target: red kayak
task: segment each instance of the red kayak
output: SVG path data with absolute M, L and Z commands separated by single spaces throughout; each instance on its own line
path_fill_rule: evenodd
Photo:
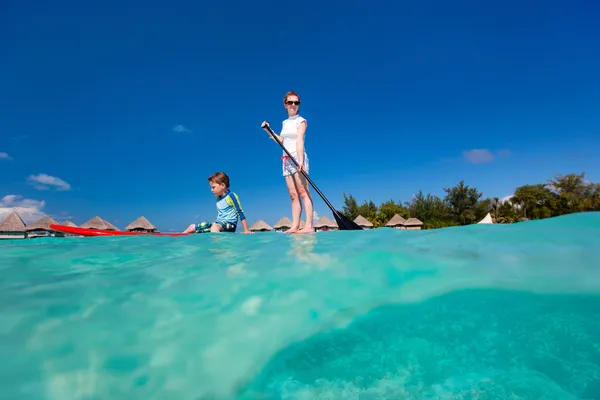
M 62 225 L 50 224 L 50 228 L 56 231 L 84 236 L 149 236 L 186 236 L 191 234 L 183 233 L 172 233 L 150 232 L 141 232 L 115 231 L 96 229 L 73 227 Z

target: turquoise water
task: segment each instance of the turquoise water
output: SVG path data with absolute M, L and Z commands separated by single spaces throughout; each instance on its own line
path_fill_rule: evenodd
M 176 238 L 158 237 L 49 238 L 0 242 L 0 399 L 359 399 L 512 399 L 600 399 L 600 213 L 588 213 L 510 225 L 480 225 L 429 231 L 401 231 L 386 229 L 358 232 L 325 232 L 312 235 L 257 234 L 253 235 L 207 234 Z

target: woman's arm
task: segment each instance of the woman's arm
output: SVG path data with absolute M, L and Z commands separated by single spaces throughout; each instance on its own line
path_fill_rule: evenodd
M 274 132 L 276 131 L 274 131 L 271 133 L 268 128 L 270 128 L 270 124 L 268 122 L 264 121 L 261 126 L 268 134 L 271 139 L 275 141 L 281 142 L 281 137 Z
M 305 148 L 304 144 L 305 140 L 305 136 L 307 125 L 307 121 L 302 121 L 297 129 L 296 149 L 298 157 L 298 162 L 302 167 L 304 163 L 304 158 Z

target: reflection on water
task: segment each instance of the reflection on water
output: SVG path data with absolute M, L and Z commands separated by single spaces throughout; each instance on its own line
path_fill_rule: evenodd
M 291 239 L 291 245 L 288 254 L 295 256 L 296 261 L 300 261 L 303 263 L 303 267 L 311 270 L 320 269 L 324 269 L 330 267 L 332 263 L 331 255 L 323 252 L 319 254 L 315 249 L 318 243 L 320 244 L 320 248 L 324 248 L 327 244 L 329 238 L 324 237 L 322 233 L 320 238 L 318 234 L 299 234 L 297 235 L 290 235 Z
M 291 241 L 291 247 L 289 253 L 295 255 L 299 260 L 306 261 L 310 261 L 314 255 L 314 250 L 317 240 L 316 234 L 300 234 L 296 235 L 291 233 L 290 237 Z

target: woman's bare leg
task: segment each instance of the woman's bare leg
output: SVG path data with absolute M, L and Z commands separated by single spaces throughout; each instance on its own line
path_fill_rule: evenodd
M 288 190 L 292 203 L 292 227 L 284 233 L 295 233 L 299 231 L 301 211 L 302 211 L 302 206 L 300 202 L 297 185 L 292 176 L 286 176 L 285 179 Z
M 297 172 L 292 175 L 296 184 L 298 194 L 302 200 L 303 205 L 304 203 L 306 221 L 305 225 L 303 229 L 298 232 L 300 233 L 313 233 L 314 231 L 313 225 L 314 209 L 313 203 L 308 186 L 308 182 L 305 176 L 301 173 Z

